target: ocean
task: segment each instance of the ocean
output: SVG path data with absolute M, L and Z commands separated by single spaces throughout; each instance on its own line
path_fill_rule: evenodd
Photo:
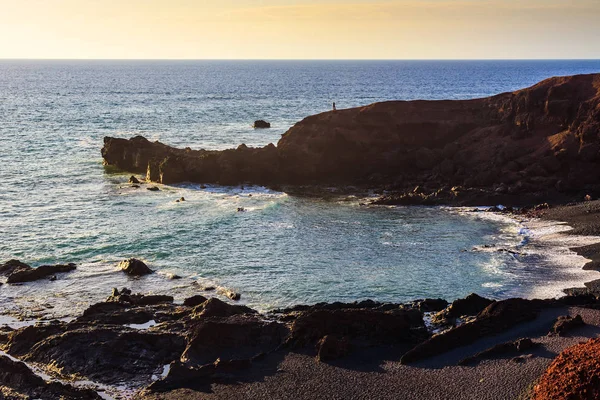
M 36 302 L 59 314 L 107 296 L 113 286 L 129 286 L 141 291 L 188 294 L 200 290 L 194 282 L 219 286 L 240 292 L 243 302 L 264 311 L 294 304 L 368 299 L 398 302 L 427 297 L 455 299 L 473 292 L 494 298 L 528 294 L 532 286 L 543 285 L 552 296 L 574 278 L 530 246 L 529 234 L 522 223 L 505 218 L 443 207 L 362 207 L 363 198 L 342 195 L 329 199 L 298 197 L 260 187 L 225 187 L 184 184 L 162 187 L 158 193 L 127 186 L 128 174 L 104 168 L 100 152 L 104 136 L 129 138 L 138 134 L 177 147 L 215 149 L 272 144 L 292 125 L 306 116 L 329 110 L 334 101 L 339 109 L 388 100 L 477 98 L 526 87 L 551 76 L 600 72 L 600 61 L 109 61 L 68 61 L 0 60 L 0 260 L 17 259 L 33 265 L 74 262 L 81 266 L 76 274 L 64 275 L 43 290 L 35 284 L 0 288 L 2 304 Z M 128 280 L 115 269 L 118 261 L 132 256 L 142 259 L 160 273 L 140 280 Z M 259 118 L 271 122 L 272 129 L 253 130 L 252 123 Z M 183 280 L 169 281 L 167 273 L 179 274 Z

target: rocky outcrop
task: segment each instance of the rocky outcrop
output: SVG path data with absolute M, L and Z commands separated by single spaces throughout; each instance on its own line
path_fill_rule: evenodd
M 153 271 L 143 262 L 139 260 L 134 258 L 130 258 L 119 263 L 118 268 L 127 274 L 131 276 L 137 276 L 137 277 L 153 273 Z
M 264 129 L 271 128 L 271 124 L 269 122 L 262 120 L 257 120 L 256 122 L 255 120 L 253 127 L 256 129 Z
M 131 172 L 146 173 L 148 180 L 165 183 L 188 181 L 204 183 L 237 184 L 245 182 L 266 185 L 344 184 L 383 186 L 395 193 L 381 200 L 386 204 L 468 204 L 487 199 L 506 203 L 522 201 L 532 203 L 539 198 L 585 193 L 594 196 L 600 194 L 600 174 L 589 172 L 598 170 L 600 159 L 600 73 L 547 79 L 530 88 L 480 99 L 452 101 L 393 101 L 310 116 L 299 122 L 286 132 L 277 144 L 255 149 L 241 145 L 236 150 L 214 151 L 177 149 L 139 137 L 129 140 L 106 137 L 102 153 L 105 163 Z
M 44 265 L 34 268 L 17 260 L 10 260 L 0 266 L 0 274 L 7 275 L 7 283 L 21 283 L 30 282 L 49 277 L 53 280 L 57 279 L 53 276 L 58 273 L 64 273 L 72 271 L 76 269 L 76 265 L 72 263 L 64 265 Z
M 598 380 L 600 373 L 600 339 L 590 339 L 588 342 L 576 345 L 563 351 L 551 364 L 534 389 L 532 400 L 562 400 L 573 399 L 590 400 L 600 398 L 600 384 Z
M 42 378 L 34 373 L 23 363 L 12 360 L 8 357 L 4 356 L 0 356 L 0 398 L 5 399 L 38 399 L 61 400 L 99 400 L 102 398 L 95 392 L 88 389 L 80 389 L 57 382 L 47 382 Z

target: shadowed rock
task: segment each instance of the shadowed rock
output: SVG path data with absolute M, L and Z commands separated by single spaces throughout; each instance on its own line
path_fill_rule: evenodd
M 12 360 L 5 356 L 0 356 L 0 398 L 5 399 L 32 399 L 65 400 L 88 400 L 102 399 L 97 393 L 89 389 L 80 389 L 57 382 L 47 382 L 42 378 L 33 373 L 24 363 Z
M 323 113 L 305 118 L 287 131 L 276 145 L 250 149 L 243 144 L 234 150 L 216 151 L 177 149 L 139 137 L 128 140 L 106 137 L 102 153 L 105 163 L 128 171 L 147 174 L 148 180 L 167 184 L 185 181 L 228 185 L 246 182 L 264 185 L 383 185 L 394 192 L 380 200 L 379 204 L 492 204 L 531 203 L 548 198 L 573 195 L 597 197 L 600 192 L 600 175 L 588 173 L 597 169 L 600 163 L 600 73 L 547 79 L 529 88 L 480 99 L 428 101 L 391 101 L 355 108 Z
M 141 276 L 153 273 L 153 271 L 143 262 L 139 260 L 134 258 L 129 258 L 131 259 L 125 260 L 120 262 L 118 266 L 122 271 L 131 276 Z
M 55 273 L 64 273 L 72 271 L 76 269 L 76 265 L 72 263 L 65 265 L 43 265 L 36 268 L 33 268 L 28 265 L 15 260 L 11 260 L 3 265 L 0 269 L 4 271 L 5 274 L 8 274 L 7 283 L 21 283 L 34 281 L 48 277 L 52 280 L 56 280 Z

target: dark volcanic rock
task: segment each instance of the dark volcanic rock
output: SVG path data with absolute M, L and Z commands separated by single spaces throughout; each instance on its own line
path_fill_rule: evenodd
M 548 305 L 543 300 L 526 300 L 517 298 L 494 302 L 478 314 L 476 320 L 464 324 L 432 337 L 409 351 L 402 357 L 401 362 L 405 364 L 420 360 L 463 346 L 470 344 L 483 337 L 496 334 L 506 330 L 522 322 L 528 321 L 536 318 L 540 310 Z
M 65 265 L 44 265 L 34 268 L 22 263 L 20 263 L 8 276 L 7 283 L 21 283 L 35 281 L 47 277 L 53 277 L 57 273 L 63 273 L 72 271 L 76 269 L 76 265 L 72 263 Z M 57 280 L 55 276 L 53 280 Z
M 523 338 L 513 342 L 502 343 L 494 346 L 489 349 L 483 351 L 459 361 L 459 365 L 467 365 L 481 360 L 498 357 L 512 357 L 532 349 L 533 348 L 539 346 L 539 343 L 534 343 L 530 338 Z
M 273 352 L 284 341 L 288 334 L 288 330 L 284 325 L 277 322 L 269 322 L 256 315 L 234 315 L 223 318 L 202 318 L 192 326 L 186 349 L 182 355 L 180 360 L 196 365 L 201 365 L 213 362 L 218 358 L 223 359 L 249 359 L 263 353 Z
M 253 127 L 256 129 L 260 129 L 271 128 L 271 124 L 270 123 L 263 120 L 257 120 L 256 122 L 255 120 Z
M 369 309 L 349 309 L 329 310 L 323 309 L 314 311 L 310 310 L 300 314 L 293 323 L 290 343 L 296 345 L 307 345 L 313 343 L 328 335 L 333 335 L 350 339 L 360 339 L 373 344 L 390 344 L 403 342 L 408 343 L 416 343 L 426 338 L 427 335 L 421 313 L 416 310 L 381 311 Z
M 36 375 L 23 363 L 12 360 L 8 357 L 4 356 L 0 356 L 0 398 L 5 399 L 30 399 L 69 400 L 93 400 L 102 398 L 95 392 L 88 389 L 77 389 L 70 385 L 65 385 L 58 382 L 48 382 Z
M 164 365 L 178 359 L 185 346 L 185 341 L 183 337 L 176 333 L 144 331 L 115 326 L 81 326 L 77 324 L 72 324 L 64 331 L 48 337 L 38 342 L 23 356 L 23 360 L 51 364 L 56 368 L 62 368 L 62 372 L 68 374 L 77 373 L 97 381 L 107 383 L 114 383 L 143 377 L 147 378 Z
M 336 336 L 332 335 L 327 335 L 320 340 L 317 344 L 317 360 L 323 362 L 334 360 L 346 356 L 350 351 L 351 345 L 349 341 L 345 338 L 340 338 Z
M 458 299 L 453 302 L 448 309 L 446 313 L 448 317 L 456 317 L 477 315 L 479 313 L 492 303 L 494 301 L 482 297 L 474 293 L 473 293 L 462 299 Z
M 7 276 L 9 275 L 16 270 L 20 269 L 21 270 L 28 270 L 32 267 L 28 265 L 19 261 L 20 260 L 17 260 L 13 259 L 8 261 L 1 265 L 0 266 L 0 274 Z
M 131 177 L 130 177 L 128 182 L 132 184 L 139 184 L 140 182 L 136 177 L 132 175 Z
M 130 258 L 130 259 L 122 261 L 119 263 L 118 267 L 123 271 L 129 275 L 134 276 L 141 276 L 153 273 L 153 271 L 143 262 L 139 260 L 134 258 Z
M 195 295 L 184 300 L 184 304 L 185 306 L 194 307 L 199 305 L 207 301 L 207 298 L 201 295 Z
M 248 314 L 254 314 L 258 312 L 248 307 L 239 305 L 230 305 L 216 298 L 211 298 L 194 308 L 194 317 L 197 318 L 222 317 L 228 317 L 233 315 Z
M 574 317 L 566 316 L 562 316 L 558 317 L 551 330 L 550 333 L 552 335 L 564 336 L 569 331 L 581 326 L 585 325 L 581 315 L 577 315 Z
M 530 88 L 480 99 L 449 101 L 389 101 L 357 108 L 327 112 L 305 118 L 288 130 L 277 144 L 255 149 L 242 145 L 235 150 L 215 151 L 176 149 L 157 142 L 153 143 L 139 136 L 130 140 L 105 138 L 102 154 L 106 163 L 128 171 L 147 174 L 148 179 L 166 184 L 185 181 L 204 183 L 236 184 L 246 182 L 265 185 L 352 184 L 388 186 L 395 194 L 385 200 L 385 204 L 491 204 L 530 203 L 554 196 L 597 197 L 600 192 L 600 175 L 588 173 L 598 168 L 600 139 L 597 133 L 600 128 L 600 73 L 547 79 Z

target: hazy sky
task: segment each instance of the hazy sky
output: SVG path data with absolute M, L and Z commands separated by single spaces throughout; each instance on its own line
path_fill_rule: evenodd
M 515 58 L 600 58 L 600 0 L 319 0 L 0 0 L 0 58 L 76 58 L 263 59 L 304 59 L 308 58 L 337 59 L 420 59 Z

